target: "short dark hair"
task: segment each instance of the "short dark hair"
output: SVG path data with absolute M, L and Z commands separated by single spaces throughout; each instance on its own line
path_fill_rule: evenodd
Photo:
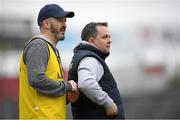
M 83 29 L 81 33 L 81 39 L 85 41 L 89 41 L 87 40 L 91 37 L 94 37 L 94 39 L 97 35 L 97 31 L 96 27 L 99 26 L 103 26 L 108 27 L 108 23 L 106 22 L 91 22 L 87 24 Z

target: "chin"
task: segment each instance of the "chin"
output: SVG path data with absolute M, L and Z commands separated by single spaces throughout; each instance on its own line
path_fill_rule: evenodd
M 102 53 L 108 54 L 109 52 L 110 51 L 105 51 Z
M 109 53 L 111 51 L 107 50 L 106 49 L 106 53 Z
M 63 41 L 65 39 L 64 35 L 63 37 L 61 37 L 60 36 L 59 41 Z

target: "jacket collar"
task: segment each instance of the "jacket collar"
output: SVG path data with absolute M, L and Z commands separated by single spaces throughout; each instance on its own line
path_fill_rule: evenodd
M 109 56 L 109 51 L 108 53 L 104 53 L 100 51 L 97 47 L 85 41 L 83 41 L 79 43 L 74 49 L 74 53 L 75 53 L 79 50 L 88 50 L 93 52 L 97 54 L 104 60 L 107 59 L 105 58 Z

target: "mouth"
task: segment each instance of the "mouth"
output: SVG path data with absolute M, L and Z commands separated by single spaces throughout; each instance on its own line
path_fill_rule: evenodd
M 62 30 L 62 29 L 58 32 L 63 35 L 65 34 L 65 30 Z
M 64 29 L 60 29 L 60 33 L 64 35 L 65 33 L 65 29 L 63 28 Z
M 61 34 L 64 35 L 65 33 L 65 31 L 62 31 Z
M 65 32 L 66 28 L 67 27 L 61 27 L 60 30 L 61 32 Z

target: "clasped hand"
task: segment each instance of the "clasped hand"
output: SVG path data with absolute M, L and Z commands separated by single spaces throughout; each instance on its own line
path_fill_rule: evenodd
M 68 92 L 67 95 L 67 101 L 73 103 L 78 99 L 79 95 L 79 91 L 70 91 L 72 92 Z

